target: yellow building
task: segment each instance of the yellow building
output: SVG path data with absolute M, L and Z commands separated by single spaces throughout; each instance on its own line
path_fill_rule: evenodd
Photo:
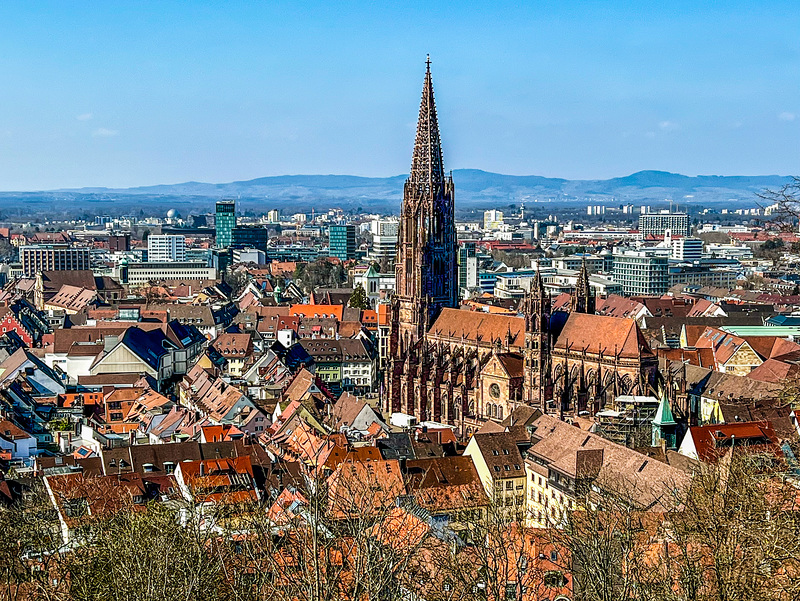
M 525 464 L 513 436 L 507 432 L 479 433 L 472 436 L 463 455 L 471 458 L 488 497 L 501 507 L 524 509 L 526 476 Z

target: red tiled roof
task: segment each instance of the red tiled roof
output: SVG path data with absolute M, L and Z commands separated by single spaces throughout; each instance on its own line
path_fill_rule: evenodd
M 244 333 L 222 333 L 213 341 L 213 346 L 224 358 L 243 358 L 251 355 L 253 351 L 252 340 L 250 334 Z
M 325 305 L 299 304 L 291 305 L 291 314 L 294 315 L 306 317 L 333 317 L 341 322 L 344 308 L 344 305 Z
M 468 341 L 489 345 L 495 340 L 501 340 L 505 345 L 506 337 L 510 335 L 510 346 L 517 349 L 522 348 L 524 344 L 525 323 L 523 318 L 514 316 L 484 313 L 448 308 L 444 308 L 430 330 L 431 334 L 458 339 L 463 338 Z
M 768 359 L 763 363 L 747 374 L 747 377 L 759 381 L 780 384 L 785 382 L 790 378 L 795 378 L 800 371 L 800 367 L 796 364 L 788 363 L 774 359 Z
M 556 343 L 555 348 L 564 350 L 569 349 L 580 352 L 584 350 L 591 354 L 613 356 L 616 352 L 620 357 L 629 358 L 639 358 L 643 356 L 654 356 L 635 320 L 579 313 L 571 313 Z
M 609 295 L 597 309 L 597 314 L 615 317 L 626 318 L 640 315 L 646 308 L 643 304 L 632 299 L 616 295 Z
M 779 458 L 783 457 L 778 441 L 778 438 L 769 420 L 762 422 L 746 422 L 690 427 L 687 437 L 691 435 L 699 461 L 713 463 L 717 461 L 736 444 L 736 448 L 745 447 L 750 452 L 763 452 L 771 454 Z

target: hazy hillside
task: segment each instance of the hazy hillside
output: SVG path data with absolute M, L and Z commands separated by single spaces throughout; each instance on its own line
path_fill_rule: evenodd
M 0 192 L 0 216 L 7 218 L 35 213 L 53 215 L 144 212 L 155 214 L 174 206 L 183 212 L 209 210 L 217 198 L 238 198 L 242 209 L 257 212 L 272 208 L 300 210 L 337 206 L 350 210 L 396 211 L 399 206 L 405 175 L 383 178 L 373 178 L 344 175 L 286 175 L 219 184 L 190 182 L 121 189 L 88 188 L 35 192 Z M 790 179 L 782 176 L 688 176 L 658 171 L 643 171 L 624 177 L 602 180 L 570 180 L 532 176 L 513 176 L 468 169 L 454 171 L 457 207 L 464 209 L 527 203 L 570 203 L 579 202 L 654 203 L 665 200 L 707 206 L 719 203 L 753 205 L 757 193 L 767 189 L 777 189 Z

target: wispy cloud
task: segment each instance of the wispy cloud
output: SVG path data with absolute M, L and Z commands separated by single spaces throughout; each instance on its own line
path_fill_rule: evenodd
M 778 117 L 780 120 L 790 122 L 795 121 L 796 117 L 795 113 L 784 111 L 779 114 Z
M 680 127 L 676 122 L 668 120 L 664 120 L 659 123 L 658 126 L 661 131 L 672 131 L 676 130 Z
M 98 128 L 93 131 L 92 134 L 93 137 L 110 137 L 118 135 L 120 131 L 106 128 Z
M 90 113 L 84 113 L 82 114 L 78 115 L 77 114 L 76 119 L 80 121 L 87 121 L 92 119 L 94 114 Z

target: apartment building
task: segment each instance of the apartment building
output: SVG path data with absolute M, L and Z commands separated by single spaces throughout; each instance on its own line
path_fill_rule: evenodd
M 64 244 L 37 244 L 35 245 L 25 245 L 20 248 L 20 258 L 23 273 L 28 276 L 32 276 L 41 271 L 90 270 L 90 249 L 86 247 L 74 247 Z

